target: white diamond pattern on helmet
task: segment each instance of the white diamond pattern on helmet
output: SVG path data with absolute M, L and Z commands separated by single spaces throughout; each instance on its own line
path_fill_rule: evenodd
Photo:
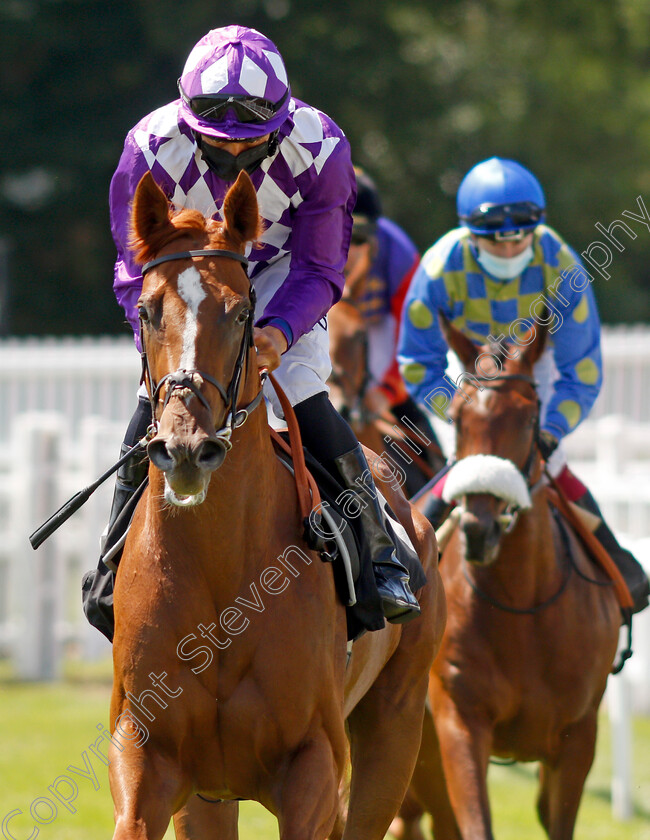
M 268 80 L 267 74 L 253 61 L 246 54 L 242 59 L 240 72 L 239 83 L 249 95 L 253 96 L 264 97 Z
M 182 75 L 185 75 L 197 69 L 203 59 L 214 51 L 214 46 L 209 43 L 196 45 L 187 58 Z
M 223 90 L 228 84 L 228 57 L 224 55 L 204 70 L 201 74 L 201 89 L 203 93 L 216 94 Z
M 279 80 L 288 87 L 288 80 L 285 67 L 281 58 L 277 53 L 271 51 L 263 50 L 263 54 L 267 58 Z

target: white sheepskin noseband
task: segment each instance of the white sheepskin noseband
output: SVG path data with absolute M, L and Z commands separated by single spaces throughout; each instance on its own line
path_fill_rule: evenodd
M 443 500 L 450 503 L 470 493 L 486 493 L 505 500 L 523 510 L 530 509 L 532 503 L 526 482 L 522 474 L 512 461 L 494 455 L 478 454 L 465 457 L 455 463 L 449 472 L 443 490 Z

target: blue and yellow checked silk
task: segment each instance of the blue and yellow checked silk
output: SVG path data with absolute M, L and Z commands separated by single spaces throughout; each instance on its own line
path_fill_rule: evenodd
M 404 306 L 398 352 L 401 372 L 412 397 L 433 409 L 448 403 L 449 379 L 443 379 L 447 363 L 447 346 L 441 333 L 437 313 L 441 310 L 452 323 L 478 345 L 485 344 L 489 336 L 512 344 L 535 323 L 549 322 L 547 345 L 551 347 L 559 377 L 554 384 L 552 397 L 544 407 L 544 427 L 559 439 L 571 431 L 588 415 L 599 392 L 602 381 L 599 317 L 589 275 L 575 253 L 553 229 L 541 224 L 535 230 L 533 240 L 534 258 L 520 276 L 511 280 L 495 279 L 482 269 L 476 258 L 477 252 L 467 228 L 454 229 L 441 238 L 425 254 L 411 284 Z

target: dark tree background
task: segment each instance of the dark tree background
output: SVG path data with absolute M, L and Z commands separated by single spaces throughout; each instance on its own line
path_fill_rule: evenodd
M 0 111 L 0 331 L 4 334 L 91 334 L 128 332 L 111 290 L 114 253 L 107 213 L 108 186 L 127 132 L 142 115 L 176 97 L 176 82 L 190 48 L 210 28 L 236 22 L 258 28 L 275 41 L 287 62 L 294 95 L 330 113 L 350 137 L 355 161 L 368 169 L 382 189 L 386 209 L 424 249 L 455 223 L 455 191 L 462 175 L 476 162 L 494 154 L 514 157 L 534 170 L 544 185 L 549 205 L 549 221 L 579 251 L 600 237 L 593 224 L 608 224 L 626 209 L 636 212 L 638 194 L 650 205 L 650 7 L 646 0 L 548 0 L 544 4 L 515 0 L 330 0 L 325 4 L 309 0 L 75 0 L 1 0 L 0 5 L 0 93 L 3 105 Z M 615 256 L 609 281 L 596 279 L 595 288 L 605 322 L 650 320 L 650 296 L 647 266 L 650 256 L 650 230 L 633 223 L 637 238 Z

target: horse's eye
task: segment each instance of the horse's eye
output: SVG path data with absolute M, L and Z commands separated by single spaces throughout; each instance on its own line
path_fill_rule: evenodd
M 140 320 L 144 323 L 148 323 L 150 319 L 148 311 L 144 305 L 140 304 L 138 307 L 138 313 Z
M 236 320 L 237 324 L 243 325 L 247 322 L 251 314 L 251 310 L 248 308 L 244 308 L 238 313 Z

